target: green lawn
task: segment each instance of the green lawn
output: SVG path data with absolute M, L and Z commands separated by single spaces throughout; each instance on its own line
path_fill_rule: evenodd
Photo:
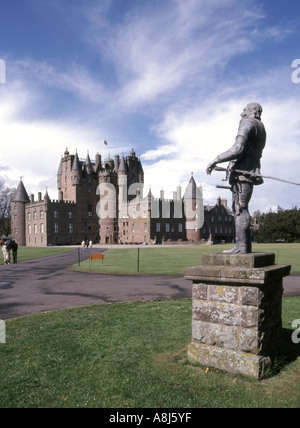
M 195 246 L 165 247 L 161 246 L 153 247 L 140 247 L 139 252 L 137 248 L 111 249 L 105 252 L 104 262 L 100 261 L 91 261 L 87 260 L 83 262 L 78 267 L 78 264 L 73 265 L 71 269 L 94 272 L 128 274 L 134 274 L 138 273 L 143 274 L 172 275 L 183 275 L 184 268 L 199 265 L 201 264 L 201 255 L 212 252 L 220 252 L 233 246 L 227 245 L 214 245 L 212 246 Z M 292 264 L 292 273 L 300 273 L 300 244 L 256 244 L 252 250 L 256 252 L 274 252 L 276 255 L 276 263 L 281 264 Z
M 261 382 L 211 369 L 207 371 L 205 367 L 196 368 L 189 365 L 187 359 L 187 346 L 191 339 L 191 315 L 192 303 L 189 299 L 170 301 L 111 304 L 68 309 L 19 318 L 7 321 L 7 344 L 0 344 L 1 375 L 0 380 L 0 408 L 66 408 L 87 407 L 120 408 L 124 407 L 135 408 L 233 408 L 258 407 L 263 408 L 300 407 L 300 374 L 299 345 L 293 345 L 291 340 L 293 320 L 300 318 L 300 298 L 285 298 L 283 304 L 283 316 L 285 344 L 284 353 L 286 360 L 293 360 L 284 366 L 278 374 Z
M 38 258 L 60 254 L 66 252 L 75 251 L 75 249 L 73 248 L 52 247 L 38 248 L 32 247 L 34 248 L 28 247 L 19 247 L 18 254 L 18 261 L 20 262 L 33 259 Z

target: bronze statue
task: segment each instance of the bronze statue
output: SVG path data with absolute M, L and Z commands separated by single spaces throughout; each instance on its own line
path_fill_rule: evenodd
M 236 246 L 232 249 L 224 252 L 227 253 L 251 253 L 252 249 L 251 241 L 249 203 L 253 192 L 253 186 L 263 184 L 263 179 L 260 173 L 260 162 L 266 141 L 266 133 L 264 125 L 261 121 L 262 107 L 257 103 L 252 103 L 247 105 L 241 114 L 241 119 L 238 132 L 235 143 L 231 149 L 221 154 L 208 165 L 206 173 L 210 175 L 219 163 L 230 162 L 227 171 L 227 178 L 230 184 L 233 197 L 233 209 L 235 216 L 236 240 Z

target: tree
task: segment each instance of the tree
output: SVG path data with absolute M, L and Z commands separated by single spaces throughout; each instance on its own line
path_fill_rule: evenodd
M 295 242 L 300 241 L 300 211 L 296 208 L 289 210 L 285 210 L 280 208 L 277 213 L 271 212 L 265 215 L 264 219 L 261 223 L 259 228 L 255 235 L 255 240 L 258 242 L 276 242 L 280 241 L 289 242 Z
M 11 217 L 10 209 L 11 201 L 15 193 L 16 189 L 7 187 L 5 189 L 2 180 L 0 183 L 0 236 L 8 236 L 11 232 L 11 226 L 10 215 Z

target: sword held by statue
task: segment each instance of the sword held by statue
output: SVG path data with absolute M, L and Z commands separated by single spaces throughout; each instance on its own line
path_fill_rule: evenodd
M 276 177 L 263 175 L 242 170 L 236 169 L 231 170 L 239 174 L 241 174 L 247 176 L 258 178 L 262 178 L 269 179 L 281 182 L 298 186 L 300 186 L 300 183 L 298 183 L 286 180 L 279 178 Z M 227 168 L 219 167 L 215 167 L 214 170 L 220 172 L 225 172 L 229 173 Z M 227 186 L 215 186 L 218 188 L 226 189 L 231 191 L 231 187 Z

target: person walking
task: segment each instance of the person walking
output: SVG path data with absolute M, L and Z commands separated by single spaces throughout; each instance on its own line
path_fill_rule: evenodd
M 5 266 L 6 265 L 10 264 L 10 254 L 8 250 L 5 242 L 3 242 L 2 245 L 2 249 L 4 261 Z

